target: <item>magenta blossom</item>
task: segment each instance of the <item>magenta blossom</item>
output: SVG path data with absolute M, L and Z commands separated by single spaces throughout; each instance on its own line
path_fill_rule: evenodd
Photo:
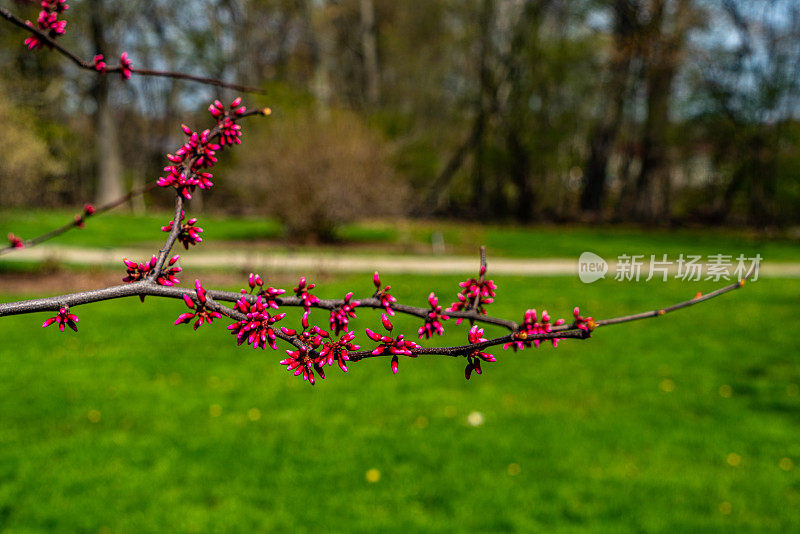
M 76 214 L 74 218 L 74 224 L 79 228 L 85 228 L 85 219 L 93 215 L 96 211 L 95 207 L 91 204 L 85 204 L 83 212 L 80 214 Z
M 123 261 L 127 269 L 127 276 L 123 278 L 123 282 L 130 283 L 145 279 L 152 269 L 154 269 L 157 263 L 157 258 L 154 254 L 148 262 L 138 263 L 124 258 Z
M 444 330 L 442 322 L 450 318 L 442 313 L 442 307 L 438 303 L 438 299 L 432 291 L 427 299 L 431 307 L 431 311 L 425 316 L 425 324 L 419 328 L 418 332 L 419 338 L 425 337 L 429 339 L 433 337 L 434 334 L 443 335 Z
M 157 258 L 154 254 L 148 262 L 136 263 L 124 257 L 123 261 L 127 269 L 127 276 L 123 278 L 123 282 L 130 283 L 146 279 L 151 274 L 157 263 Z M 168 260 L 166 268 L 163 269 L 155 281 L 160 285 L 171 286 L 180 282 L 175 275 L 183 270 L 180 267 L 175 265 L 181 256 L 176 255 Z
M 355 333 L 351 331 L 346 333 L 337 341 L 329 341 L 324 344 L 320 354 L 319 362 L 320 367 L 326 364 L 332 365 L 335 360 L 343 372 L 347 372 L 347 368 L 344 362 L 349 361 L 349 353 L 360 349 L 360 346 L 351 343 L 355 337 Z
M 241 127 L 233 119 L 239 117 L 247 111 L 245 105 L 243 107 L 241 98 L 236 98 L 230 105 L 228 109 L 218 100 L 211 104 L 208 109 L 217 121 L 220 134 L 220 144 L 224 146 L 226 145 L 241 144 Z
M 574 319 L 573 326 L 578 328 L 582 330 L 591 332 L 595 327 L 595 323 L 592 317 L 581 317 L 579 307 L 575 307 L 573 311 Z
M 248 284 L 252 293 L 256 286 L 260 288 L 263 287 L 263 281 L 262 277 L 258 274 L 250 273 L 248 279 Z
M 183 298 L 187 306 L 195 311 L 192 313 L 184 313 L 179 316 L 175 322 L 175 325 L 189 323 L 193 318 L 198 318 L 194 325 L 194 330 L 197 330 L 203 323 L 210 323 L 216 318 L 221 318 L 222 316 L 219 312 L 209 309 L 207 304 L 208 302 L 206 293 L 199 280 L 195 280 L 195 284 L 197 300 L 193 300 L 188 294 L 183 294 Z
M 307 315 L 312 305 L 319 303 L 319 298 L 308 292 L 316 286 L 312 283 L 307 283 L 306 277 L 301 277 L 298 286 L 293 289 L 297 297 L 299 297 Z
M 25 246 L 23 239 L 19 237 L 14 235 L 13 233 L 9 233 L 7 237 L 9 241 L 10 247 L 15 248 L 21 249 L 26 247 Z
M 181 218 L 180 216 L 181 226 L 177 238 L 177 239 L 188 251 L 189 245 L 195 245 L 203 241 L 199 234 L 203 232 L 202 228 L 194 225 L 197 223 L 197 218 L 192 218 L 184 223 L 185 212 L 181 210 Z M 165 232 L 171 232 L 175 223 L 171 220 L 167 226 L 162 226 L 161 230 Z
M 542 340 L 538 339 L 528 340 L 524 339 L 529 336 L 544 334 L 551 332 L 553 326 L 559 326 L 565 324 L 564 319 L 558 319 L 552 324 L 550 316 L 546 310 L 542 312 L 541 321 L 537 319 L 537 311 L 534 309 L 528 309 L 524 315 L 524 319 L 517 332 L 517 340 L 504 344 L 503 349 L 513 348 L 516 351 L 525 348 L 530 348 L 532 344 L 537 348 Z M 552 345 L 556 348 L 561 338 L 552 338 Z
M 167 261 L 167 266 L 162 271 L 157 278 L 156 281 L 159 285 L 170 286 L 180 283 L 180 280 L 175 275 L 182 271 L 181 267 L 174 265 L 180 257 L 179 255 L 175 255 Z
M 330 338 L 328 332 L 315 325 L 309 332 L 307 318 L 303 317 L 303 331 L 299 332 L 293 329 L 281 328 L 281 332 L 285 335 L 296 338 L 302 344 L 295 350 L 286 350 L 289 357 L 279 362 L 283 365 L 287 365 L 288 370 L 294 371 L 295 376 L 301 376 L 313 385 L 315 383 L 314 370 L 323 380 L 325 376 L 323 368 L 325 358 L 313 350 L 323 344 L 324 339 Z
M 255 295 L 262 297 L 266 306 L 273 309 L 279 309 L 279 305 L 276 299 L 287 291 L 269 286 L 267 289 L 263 289 L 264 283 L 262 277 L 258 274 L 250 273 L 248 279 L 248 284 L 250 288 L 250 293 L 252 293 L 258 288 Z M 243 294 L 247 294 L 246 290 L 242 288 L 241 293 Z
M 205 190 L 210 189 L 213 185 L 211 174 L 202 170 L 212 166 L 218 161 L 216 153 L 222 146 L 211 141 L 211 131 L 207 129 L 199 133 L 192 131 L 186 124 L 180 127 L 189 139 L 173 154 L 167 154 L 167 159 L 174 164 L 163 168 L 169 174 L 158 178 L 157 185 L 164 187 L 174 187 L 185 199 L 190 199 L 195 187 Z
M 315 383 L 314 370 L 323 380 L 325 377 L 324 371 L 317 361 L 307 346 L 303 346 L 294 351 L 286 350 L 288 357 L 280 362 L 282 365 L 286 365 L 289 371 L 293 371 L 295 376 L 302 375 L 303 379 L 309 381 L 313 386 Z
M 349 320 L 356 317 L 355 308 L 360 305 L 360 301 L 355 301 L 351 300 L 353 296 L 353 292 L 350 292 L 345 295 L 343 304 L 331 310 L 329 320 L 331 331 L 332 329 L 337 336 L 341 331 L 347 332 Z
M 317 348 L 322 344 L 324 339 L 328 339 L 330 336 L 328 332 L 318 326 L 314 326 L 308 331 L 309 326 L 307 321 L 304 317 L 303 324 L 303 330 L 298 332 L 294 329 L 292 329 L 281 327 L 281 332 L 285 335 L 291 337 L 295 337 L 303 343 L 313 349 Z
M 65 33 L 67 21 L 63 20 L 59 20 L 58 16 L 69 8 L 64 0 L 42 0 L 41 5 L 42 9 L 39 14 L 37 21 L 37 29 L 47 34 L 50 38 L 54 39 Z M 38 49 L 42 47 L 44 43 L 35 35 L 31 35 L 25 41 L 25 45 L 31 50 Z M 29 21 L 25 21 L 28 26 L 33 27 L 33 24 Z
M 458 300 L 452 304 L 448 310 L 454 312 L 475 310 L 478 314 L 485 315 L 486 313 L 485 306 L 493 302 L 497 286 L 492 280 L 485 280 L 484 276 L 486 271 L 485 265 L 481 265 L 479 279 L 471 278 L 459 284 L 461 289 L 457 296 Z M 457 318 L 456 324 L 459 324 L 464 320 L 461 318 Z
M 395 337 L 392 336 L 392 332 L 393 326 L 386 314 L 382 313 L 382 323 L 384 327 L 388 332 L 388 335 L 381 335 L 367 328 L 365 333 L 373 340 L 382 344 L 372 351 L 372 355 L 392 355 L 391 366 L 393 374 L 396 374 L 398 369 L 398 355 L 413 356 L 411 349 L 420 347 L 412 341 L 404 339 L 404 335 L 400 334 Z
M 131 61 L 128 57 L 127 52 L 122 52 L 120 59 L 120 63 L 121 75 L 124 80 L 127 80 L 131 78 L 133 66 Z
M 496 362 L 496 358 L 490 354 L 476 350 L 471 353 L 466 355 L 467 361 L 467 365 L 465 369 L 465 378 L 469 380 L 473 370 L 478 374 L 482 374 L 481 364 L 481 360 L 492 363 L 492 362 Z M 468 334 L 468 340 L 470 344 L 482 343 L 488 340 L 482 337 L 484 330 L 479 328 L 478 325 L 473 325 Z
M 105 73 L 107 65 L 102 54 L 98 54 L 93 57 L 93 68 L 97 71 L 101 73 Z
M 78 329 L 76 324 L 79 320 L 77 316 L 73 314 L 71 314 L 68 307 L 61 307 L 56 316 L 46 319 L 42 325 L 43 329 L 54 323 L 57 323 L 61 332 L 65 332 L 65 326 L 69 326 L 73 331 L 77 332 Z
M 265 348 L 268 344 L 273 350 L 277 350 L 276 337 L 273 326 L 278 321 L 285 317 L 285 313 L 270 315 L 261 296 L 251 305 L 246 298 L 242 296 L 235 304 L 234 309 L 245 314 L 246 318 L 228 326 L 232 334 L 236 336 L 238 346 L 246 342 L 254 348 Z
M 373 276 L 373 283 L 376 287 L 376 291 L 373 298 L 378 298 L 386 311 L 390 316 L 394 316 L 395 312 L 391 308 L 393 304 L 397 302 L 397 299 L 389 293 L 392 287 L 388 285 L 381 289 L 381 283 L 378 271 L 376 271 Z
M 280 289 L 272 287 L 268 287 L 268 288 L 260 291 L 258 295 L 265 299 L 265 304 L 269 307 L 275 309 L 279 308 L 276 298 L 286 292 L 284 289 Z

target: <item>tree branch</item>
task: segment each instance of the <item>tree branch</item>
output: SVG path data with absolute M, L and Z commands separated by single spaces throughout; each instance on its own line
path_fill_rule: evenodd
M 76 228 L 81 228 L 87 219 L 94 216 L 102 214 L 130 201 L 131 199 L 157 188 L 156 182 L 150 182 L 110 202 L 95 208 L 90 212 L 85 209 L 83 213 L 76 214 L 71 222 L 49 231 L 33 238 L 25 240 L 21 240 L 23 247 L 17 247 L 10 245 L 0 249 L 0 255 L 6 254 L 24 248 L 30 248 L 65 233 L 70 230 Z
M 91 71 L 97 74 L 104 74 L 96 70 L 94 64 L 84 60 L 61 45 L 46 33 L 30 25 L 4 8 L 0 6 L 0 17 L 17 26 L 35 35 L 38 39 L 51 48 L 59 52 L 80 68 Z M 226 88 L 246 93 L 265 94 L 265 89 L 239 84 L 226 82 L 216 79 L 179 72 L 154 70 L 150 69 L 130 68 L 130 72 L 144 76 L 164 77 L 192 81 L 203 84 Z M 107 67 L 104 73 L 123 73 L 122 64 L 115 67 Z

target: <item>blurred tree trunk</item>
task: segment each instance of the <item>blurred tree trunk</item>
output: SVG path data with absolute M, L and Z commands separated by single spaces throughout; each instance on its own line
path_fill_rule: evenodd
M 332 6 L 328 4 L 327 0 L 305 0 L 305 8 L 311 32 L 310 37 L 313 51 L 314 71 L 311 84 L 311 91 L 316 101 L 318 116 L 322 121 L 330 118 L 330 110 L 333 94 L 331 75 L 335 62 L 336 37 L 332 25 Z
M 598 214 L 602 211 L 606 194 L 608 165 L 622 120 L 622 116 L 627 94 L 626 89 L 630 72 L 631 63 L 637 51 L 635 37 L 638 30 L 639 3 L 631 0 L 614 0 L 614 32 L 613 49 L 610 54 L 609 63 L 609 76 L 604 94 L 608 99 L 604 115 L 589 136 L 589 156 L 585 166 L 584 177 L 584 185 L 580 199 L 581 209 L 585 212 L 594 212 Z
M 360 8 L 363 58 L 366 82 L 366 95 L 368 105 L 373 108 L 378 105 L 380 97 L 380 75 L 378 63 L 376 28 L 374 8 L 373 0 L 360 0 Z
M 477 57 L 478 67 L 478 88 L 470 103 L 474 111 L 474 115 L 468 135 L 452 154 L 442 170 L 426 189 L 421 208 L 414 213 L 418 215 L 429 215 L 444 205 L 445 192 L 451 181 L 472 155 L 472 189 L 469 199 L 470 208 L 477 214 L 484 215 L 489 211 L 491 202 L 488 197 L 484 171 L 485 139 L 489 117 L 495 104 L 497 87 L 492 80 L 492 73 L 488 62 L 491 43 L 491 32 L 494 9 L 494 0 L 482 0 L 481 9 L 478 15 Z
M 671 172 L 667 140 L 673 83 L 684 49 L 686 33 L 695 22 L 695 13 L 690 0 L 677 0 L 669 5 L 667 0 L 653 0 L 647 30 L 643 58 L 646 63 L 644 73 L 646 85 L 646 104 L 647 114 L 641 139 L 642 155 L 640 169 L 636 182 L 634 216 L 638 221 L 651 221 L 662 220 L 670 215 L 671 189 Z
M 475 134 L 475 146 L 473 172 L 473 188 L 472 205 L 477 214 L 481 216 L 488 215 L 489 207 L 485 169 L 485 137 L 490 105 L 492 84 L 488 58 L 491 45 L 491 29 L 493 24 L 494 6 L 494 0 L 483 0 L 479 23 L 480 28 L 479 43 L 479 88 L 476 103 Z
M 92 91 L 96 104 L 95 122 L 96 134 L 97 180 L 96 203 L 101 204 L 106 203 L 120 197 L 124 194 L 124 188 L 121 157 L 117 133 L 119 125 L 115 123 L 113 110 L 109 98 L 109 84 L 108 77 L 104 75 L 94 76 L 94 85 Z M 104 53 L 106 57 L 110 56 L 104 30 L 104 12 L 102 0 L 89 0 L 92 40 L 97 53 Z

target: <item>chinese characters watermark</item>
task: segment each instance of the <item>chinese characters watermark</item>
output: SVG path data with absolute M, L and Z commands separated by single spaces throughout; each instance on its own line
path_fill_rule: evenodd
M 685 281 L 711 281 L 716 282 L 742 279 L 749 275 L 751 281 L 758 280 L 759 266 L 763 259 L 760 254 L 750 257 L 740 254 L 735 257 L 729 254 L 710 254 L 706 256 L 680 253 L 677 257 L 670 257 L 666 254 L 657 255 L 653 254 L 649 255 L 639 254 L 634 255 L 622 254 L 617 257 L 612 269 L 603 258 L 591 252 L 583 252 L 579 258 L 578 267 L 578 276 L 583 283 L 591 283 L 605 277 L 609 270 L 613 271 L 615 281 L 649 281 L 653 279 L 666 281 L 670 278 Z

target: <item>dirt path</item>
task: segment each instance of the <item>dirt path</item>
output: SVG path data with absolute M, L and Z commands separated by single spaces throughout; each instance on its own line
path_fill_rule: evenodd
M 349 254 L 345 256 L 309 253 L 282 253 L 268 254 L 248 251 L 206 252 L 199 249 L 181 257 L 181 265 L 186 269 L 197 269 L 234 270 L 241 272 L 257 271 L 263 273 L 296 273 L 315 272 L 319 273 L 370 272 L 432 274 L 452 274 L 467 275 L 476 271 L 479 258 L 460 256 L 388 255 L 367 255 Z M 153 250 L 141 249 L 100 249 L 44 245 L 2 256 L 1 262 L 47 262 L 108 267 L 121 267 L 123 257 L 139 260 L 149 257 Z M 516 259 L 502 258 L 489 258 L 489 269 L 494 274 L 533 276 L 577 276 L 577 258 Z M 760 277 L 800 277 L 800 263 L 771 263 L 765 260 L 760 267 Z M 616 270 L 616 263 L 611 260 L 607 276 L 613 277 Z M 641 270 L 646 277 L 647 264 Z M 677 269 L 673 264 L 672 273 Z

